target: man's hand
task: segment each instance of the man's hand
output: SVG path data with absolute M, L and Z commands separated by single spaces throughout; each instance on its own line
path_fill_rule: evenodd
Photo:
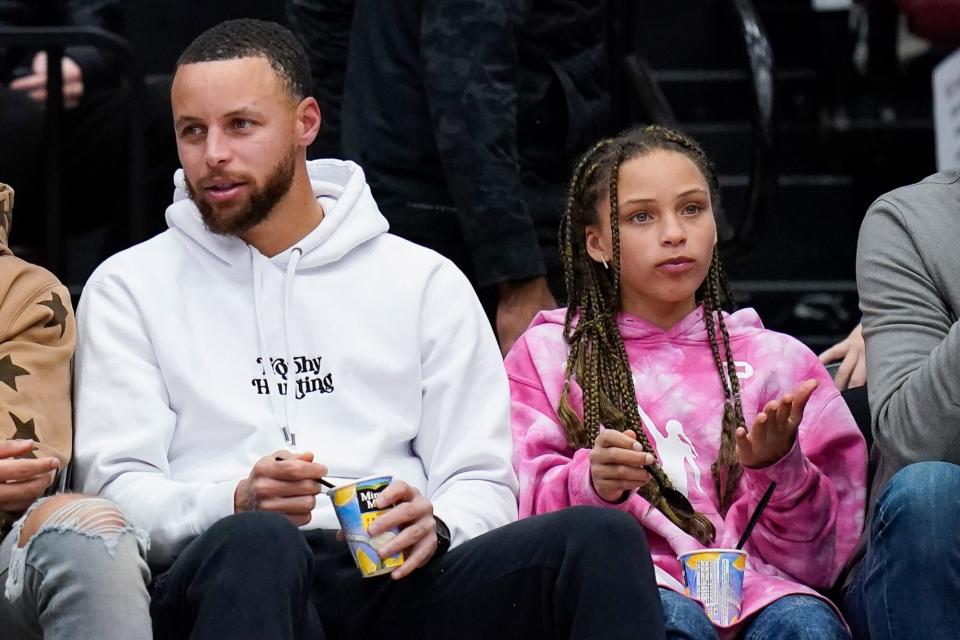
M 655 458 L 652 454 L 642 451 L 642 447 L 637 441 L 636 434 L 631 430 L 621 432 L 611 429 L 604 429 L 599 434 L 589 456 L 591 468 L 591 480 L 595 491 L 600 497 L 609 502 L 619 502 L 626 492 L 632 492 L 648 483 L 652 477 L 643 467 L 655 463 Z
M 255 464 L 248 478 L 240 481 L 235 489 L 234 504 L 236 513 L 247 511 L 271 511 L 285 516 L 298 527 L 308 524 L 311 519 L 311 513 L 316 504 L 315 496 L 322 491 L 318 480 L 329 472 L 326 466 L 313 462 L 313 454 L 308 452 L 297 455 L 286 451 L 279 451 L 262 458 Z
M 36 445 L 33 440 L 0 440 L 0 511 L 19 513 L 25 511 L 33 502 L 39 498 L 54 481 L 60 463 L 56 457 L 46 457 L 35 459 L 17 458 L 30 454 Z
M 835 377 L 835 383 L 840 390 L 857 387 L 866 384 L 867 380 L 865 357 L 865 344 L 862 331 L 862 324 L 858 324 L 844 340 L 820 354 L 819 359 L 825 365 L 843 359 Z
M 436 521 L 433 516 L 433 505 L 413 487 L 402 481 L 394 481 L 378 496 L 377 507 L 383 509 L 394 505 L 368 526 L 368 532 L 372 537 L 394 528 L 400 528 L 399 534 L 377 550 L 382 559 L 401 551 L 405 554 L 403 565 L 393 571 L 390 576 L 395 580 L 399 580 L 427 563 L 437 550 L 438 545 Z
M 746 467 L 761 468 L 774 464 L 787 454 L 794 445 L 798 428 L 801 423 L 805 406 L 811 395 L 818 385 L 818 380 L 812 379 L 803 383 L 792 393 L 784 395 L 781 399 L 768 402 L 762 412 L 758 413 L 749 432 L 741 426 L 736 433 L 736 453 L 741 464 Z
M 556 302 L 547 285 L 546 279 L 541 276 L 525 282 L 507 282 L 499 285 L 499 298 L 496 316 L 496 328 L 502 354 L 505 356 L 518 338 L 529 325 L 538 311 L 556 308 Z
M 32 64 L 32 73 L 12 81 L 9 86 L 10 90 L 26 92 L 31 99 L 37 102 L 45 102 L 47 95 L 47 56 L 45 52 L 39 52 L 34 57 Z M 82 71 L 75 61 L 68 57 L 62 57 L 63 93 L 64 105 L 65 109 L 73 109 L 79 104 L 84 92 L 84 87 Z

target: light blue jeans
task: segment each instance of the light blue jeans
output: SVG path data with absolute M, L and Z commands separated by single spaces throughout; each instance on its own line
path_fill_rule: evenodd
M 98 498 L 82 498 L 65 504 L 52 513 L 23 548 L 18 546 L 20 528 L 26 518 L 42 501 L 35 503 L 0 543 L 0 633 L 5 640 L 65 640 L 69 639 L 136 640 L 152 638 L 147 587 L 151 576 L 144 558 L 147 544 L 145 537 L 130 526 L 112 503 Z
M 960 637 L 960 552 L 960 466 L 951 463 L 930 461 L 906 466 L 894 475 L 878 497 L 869 527 L 869 536 L 866 554 L 851 579 L 844 601 L 844 613 L 859 640 L 951 640 Z
M 803 595 L 790 595 L 777 600 L 766 607 L 749 622 L 740 636 L 744 640 L 846 640 L 850 638 L 842 622 L 828 605 L 815 597 Z M 718 634 L 702 607 L 694 600 L 672 591 L 660 588 L 660 592 L 664 613 L 667 640 L 718 640 Z

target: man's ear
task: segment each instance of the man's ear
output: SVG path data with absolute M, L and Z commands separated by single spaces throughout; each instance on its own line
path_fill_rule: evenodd
M 584 230 L 585 236 L 585 244 L 588 255 L 596 262 L 610 261 L 611 252 L 608 239 L 602 234 L 598 225 L 587 225 Z
M 315 98 L 311 97 L 307 97 L 302 100 L 297 107 L 296 119 L 297 127 L 297 139 L 298 145 L 306 148 L 315 140 L 319 132 L 321 126 L 322 118 L 319 106 Z

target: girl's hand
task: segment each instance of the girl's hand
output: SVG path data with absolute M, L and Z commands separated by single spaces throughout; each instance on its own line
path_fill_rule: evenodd
M 767 403 L 762 412 L 758 413 L 749 432 L 741 426 L 736 433 L 736 453 L 741 464 L 746 467 L 761 468 L 774 464 L 787 454 L 793 446 L 796 438 L 797 430 L 802 419 L 805 406 L 811 395 L 818 385 L 818 380 L 810 379 L 801 384 L 793 393 L 787 394 L 780 399 Z
M 636 434 L 631 430 L 620 432 L 610 429 L 604 429 L 599 434 L 590 455 L 591 471 L 591 480 L 595 491 L 603 499 L 612 503 L 622 501 L 626 492 L 632 492 L 648 483 L 652 478 L 643 467 L 655 463 L 655 458 L 652 454 L 644 452 L 641 445 L 637 440 Z

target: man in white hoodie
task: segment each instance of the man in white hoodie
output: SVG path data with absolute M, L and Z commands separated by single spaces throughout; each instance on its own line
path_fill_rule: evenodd
M 244 20 L 220 24 L 196 39 L 179 59 L 171 93 L 182 171 L 177 173 L 175 202 L 167 211 L 168 231 L 107 261 L 93 275 L 81 297 L 76 375 L 77 471 L 82 488 L 112 498 L 150 535 L 154 629 L 158 638 L 321 638 L 325 637 L 462 638 L 655 638 L 664 635 L 659 604 L 643 533 L 633 519 L 609 509 L 576 509 L 515 523 L 517 480 L 511 465 L 507 383 L 496 343 L 468 281 L 445 258 L 390 235 L 358 165 L 333 159 L 306 163 L 305 151 L 320 129 L 320 112 L 309 92 L 309 70 L 304 52 L 291 33 L 272 23 Z M 342 484 L 370 474 L 391 474 L 395 480 L 380 496 L 380 507 L 394 507 L 370 528 L 396 526 L 401 532 L 378 551 L 385 557 L 402 550 L 406 562 L 389 577 L 362 579 L 343 540 L 329 499 L 320 495 L 320 479 Z

